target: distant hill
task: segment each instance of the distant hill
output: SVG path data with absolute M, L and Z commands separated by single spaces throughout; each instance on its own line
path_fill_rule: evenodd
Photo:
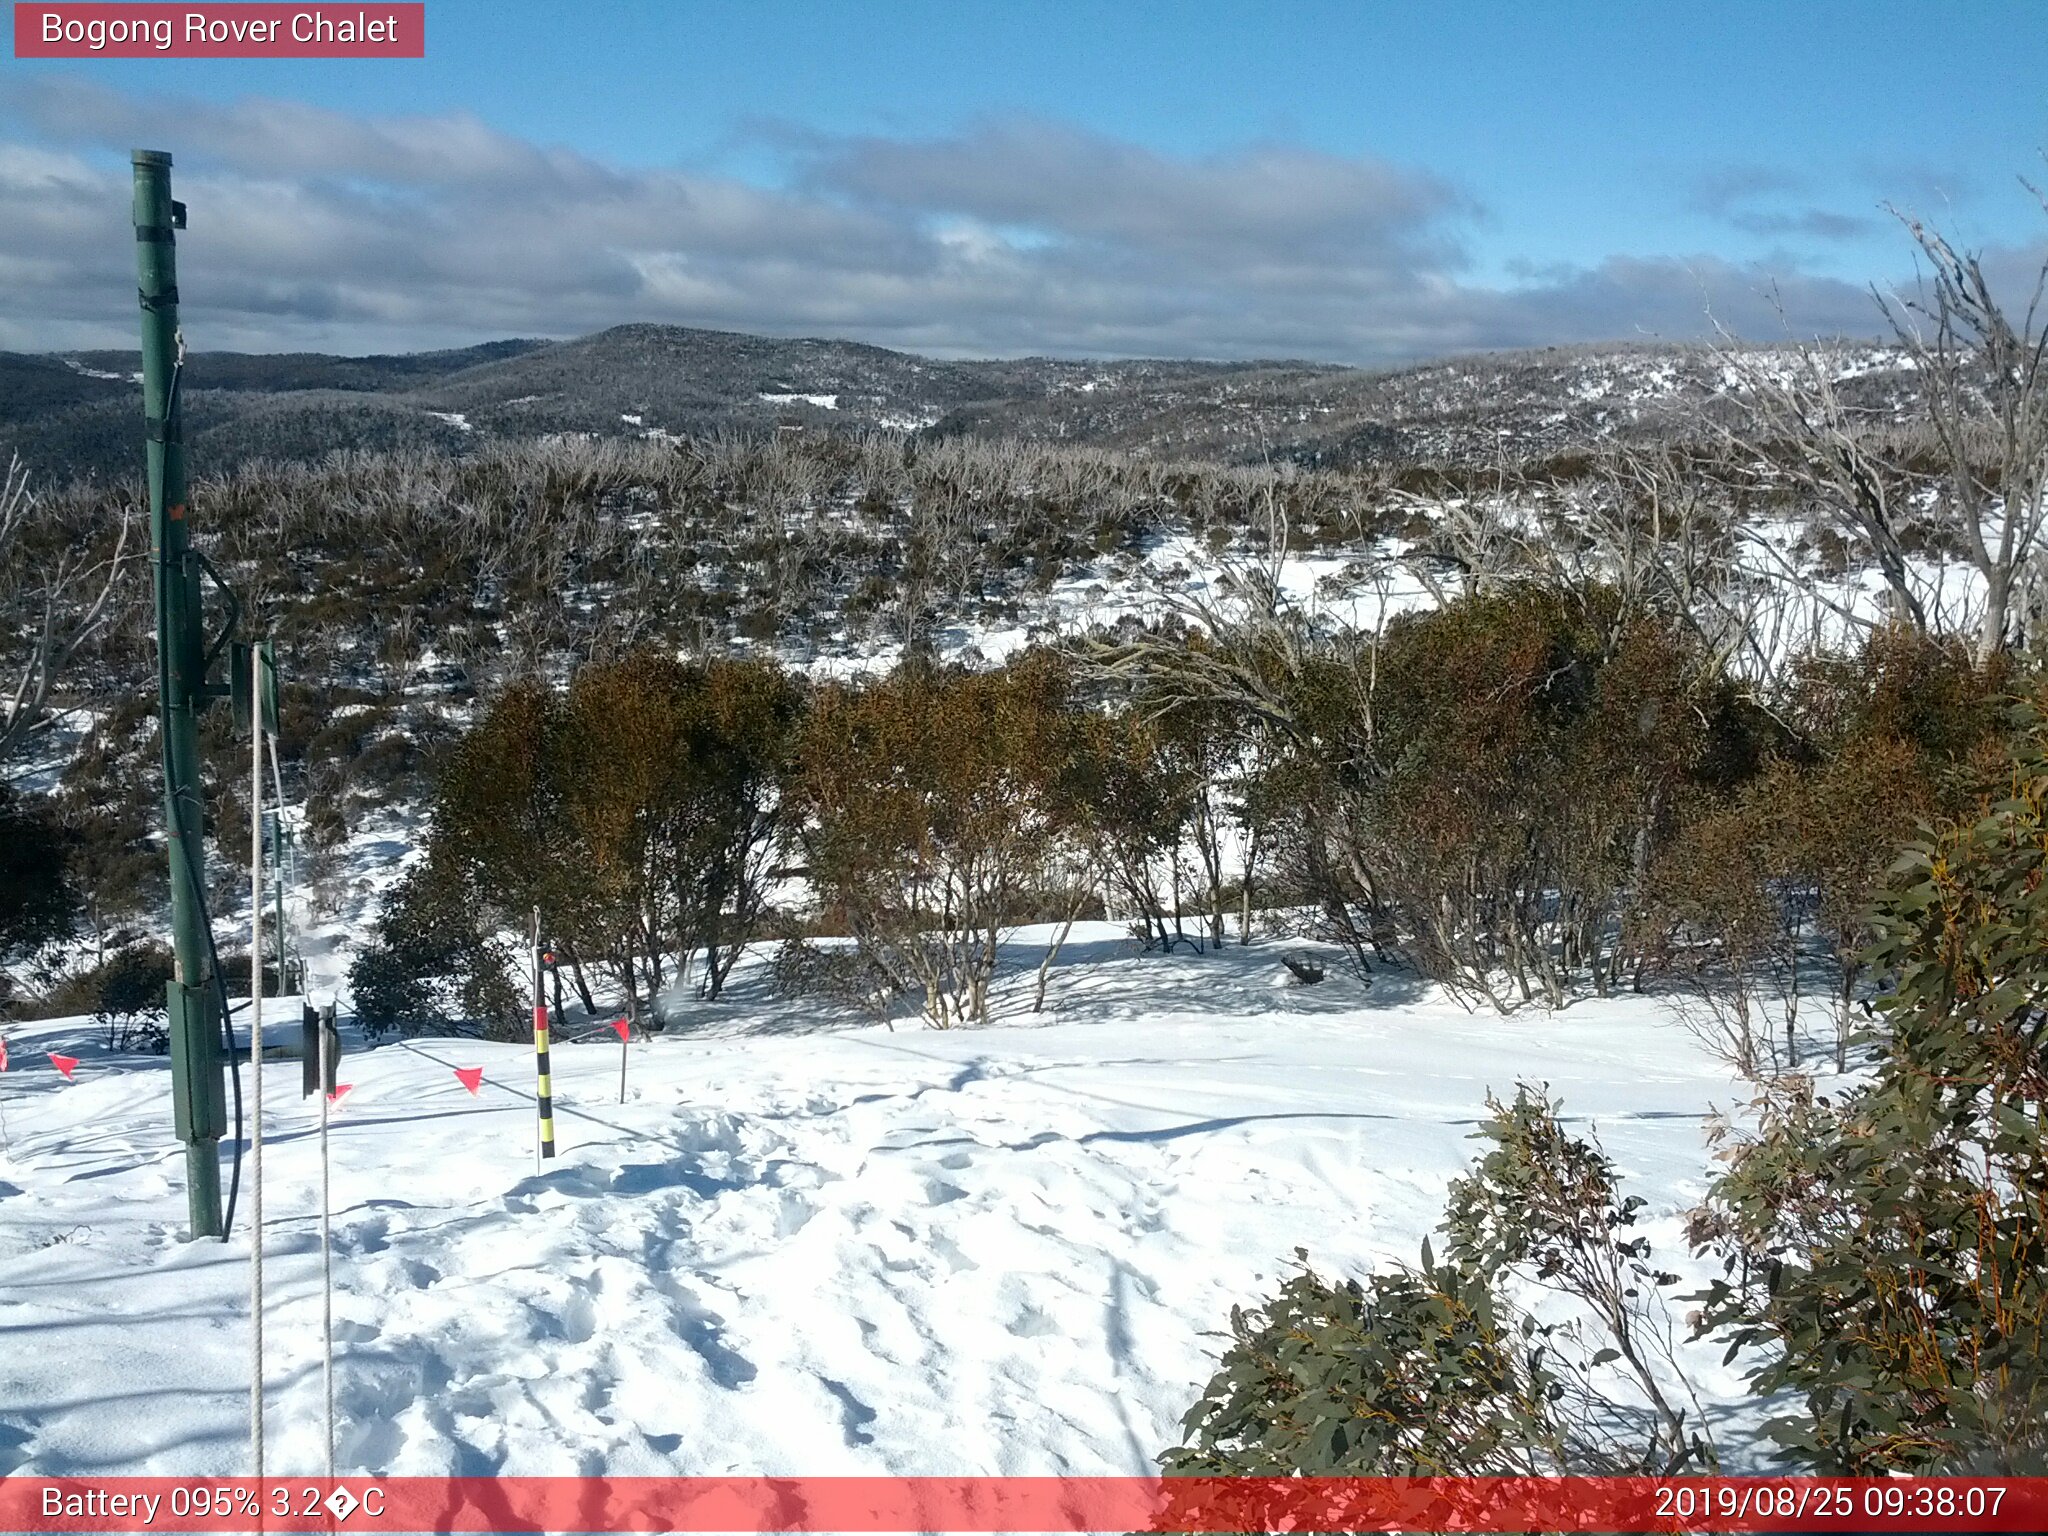
M 554 345 L 544 340 L 512 339 L 455 350 L 353 357 L 306 353 L 257 354 L 222 352 L 193 353 L 188 359 L 186 385 L 192 389 L 243 392 L 283 392 L 319 389 L 372 392 L 396 392 L 410 389 L 457 372 Z M 65 354 L 65 359 L 83 370 L 129 378 L 141 367 L 139 352 L 102 351 Z
M 88 373 L 57 358 L 0 352 L 0 430 L 31 423 L 77 408 L 115 400 L 126 400 L 132 391 L 126 372 L 113 376 Z
M 626 436 L 790 429 L 888 430 L 1094 445 L 1143 456 L 1237 462 L 1277 459 L 1337 466 L 1431 462 L 1476 466 L 1546 457 L 1608 440 L 1683 437 L 1697 432 L 1703 413 L 1726 408 L 1721 364 L 1702 347 L 1620 344 L 1473 356 L 1381 372 L 1299 361 L 1232 363 L 1144 360 L 938 360 L 848 341 L 780 338 L 634 323 L 566 342 L 507 340 L 454 351 L 362 357 L 197 353 L 187 363 L 188 440 L 196 469 L 223 469 L 253 457 L 316 458 L 339 448 L 430 447 L 455 452 L 486 438 L 576 433 Z M 93 352 L 47 356 L 0 354 L 0 452 L 16 448 L 45 477 L 133 475 L 141 459 L 135 353 Z M 1843 344 L 1844 379 L 1879 406 L 1904 394 L 1895 359 L 1868 343 Z
M 1123 383 L 1142 377 L 1193 380 L 1242 370 L 1242 366 L 1205 363 L 1076 363 L 1037 359 L 963 362 L 935 360 L 859 343 L 831 340 L 789 340 L 653 325 L 628 325 L 454 373 L 416 391 L 413 398 L 431 408 L 464 413 L 480 427 L 510 431 L 564 429 L 618 431 L 622 425 L 680 431 L 735 424 L 805 424 L 914 429 L 931 427 L 962 406 L 980 406 L 999 414 L 1006 402 L 1041 399 L 1047 392 L 1111 374 Z

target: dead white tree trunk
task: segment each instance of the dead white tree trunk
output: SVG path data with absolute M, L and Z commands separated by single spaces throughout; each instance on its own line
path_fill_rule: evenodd
M 1897 345 L 1911 364 L 1917 418 L 1901 424 L 1879 406 L 1854 406 L 1844 399 L 1839 361 L 1818 341 L 1795 348 L 1789 364 L 1724 344 L 1720 360 L 1741 385 L 1745 421 L 1726 430 L 1729 446 L 1788 475 L 1795 487 L 1873 560 L 1890 594 L 1897 618 L 1924 632 L 1941 634 L 1952 625 L 1941 598 L 1913 568 L 1910 557 L 1920 532 L 1953 535 L 1984 587 L 1971 641 L 1979 666 L 2006 646 L 2025 646 L 2048 613 L 2048 550 L 2042 543 L 2048 504 L 2048 323 L 2041 311 L 2048 261 L 2038 270 L 2022 311 L 1995 291 L 1976 254 L 1957 251 L 1943 235 L 1900 214 L 1924 262 L 1923 277 L 1911 294 L 1875 294 Z
M 54 686 L 77 652 L 108 620 L 126 561 L 131 519 L 123 515 L 112 556 L 100 561 L 89 551 L 67 550 L 46 558 L 30 550 L 31 521 L 36 505 L 25 466 L 13 456 L 0 483 L 0 688 L 0 762 L 6 761 L 41 723 Z
M 1987 586 L 1975 649 L 1980 666 L 2008 643 L 2024 646 L 2032 639 L 2025 597 L 2037 595 L 2042 581 L 2043 525 L 2048 508 L 2048 330 L 2040 314 L 2048 262 L 2037 272 L 2027 306 L 2016 322 L 1992 290 L 1977 255 L 1956 252 L 1945 238 L 1915 220 L 1904 221 L 1931 268 L 1918 293 L 1886 306 L 1900 342 L 1915 362 L 1939 452 L 1940 498 L 1961 529 L 1968 557 Z

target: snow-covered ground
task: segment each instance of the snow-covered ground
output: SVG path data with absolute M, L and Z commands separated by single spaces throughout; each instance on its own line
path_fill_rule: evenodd
M 1031 946 L 1021 938 L 991 1027 L 956 1032 L 847 1023 L 822 1004 L 774 1000 L 751 961 L 727 1003 L 702 1006 L 663 1037 L 631 1046 L 624 1104 L 614 1037 L 559 1046 L 554 1062 L 562 1155 L 536 1172 L 530 1050 L 443 1039 L 351 1049 L 333 1133 L 340 1466 L 382 1473 L 1106 1473 L 1147 1471 L 1210 1372 L 1230 1305 L 1269 1295 L 1300 1244 L 1327 1274 L 1414 1257 L 1471 1145 L 1487 1090 L 1544 1080 L 1600 1138 L 1649 1205 L 1661 1262 L 1683 1269 L 1676 1217 L 1705 1187 L 1702 1116 L 1741 1095 L 1654 1001 L 1586 1002 L 1558 1015 L 1476 1016 L 1394 972 L 1368 990 L 1335 965 L 1322 986 L 1290 985 L 1274 944 L 1210 954 L 1141 955 L 1118 928 L 1077 930 L 1042 1014 L 1028 1013 Z M 0 1471 L 222 1474 L 246 1468 L 247 1234 L 227 1244 L 184 1242 L 183 1153 L 172 1140 L 164 1059 L 105 1053 L 89 1020 L 10 1026 L 13 1069 L 0 1079 Z M 316 1115 L 292 1061 L 266 1068 L 271 1468 L 311 1474 L 320 1460 Z M 1687 1350 L 1714 1402 L 1733 1412 L 1741 1385 L 1711 1345 Z M 68 1084 L 44 1058 L 51 1049 L 82 1058 Z M 485 1069 L 476 1098 L 455 1080 L 462 1065 Z

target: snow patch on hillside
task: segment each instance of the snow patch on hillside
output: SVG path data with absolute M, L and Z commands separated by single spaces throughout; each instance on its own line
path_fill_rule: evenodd
M 101 370 L 88 367 L 78 360 L 66 357 L 59 360 L 69 369 L 80 376 L 106 381 L 125 382 L 138 382 L 143 378 L 140 372 L 126 373 Z

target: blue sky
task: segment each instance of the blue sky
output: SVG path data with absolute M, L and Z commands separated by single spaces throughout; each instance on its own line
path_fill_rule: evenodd
M 756 3 L 530 4 L 430 0 L 425 61 L 9 61 L 0 80 L 0 197 L 61 198 L 39 239 L 84 227 L 90 180 L 116 172 L 130 135 L 155 132 L 233 223 L 218 328 L 242 346 L 440 344 L 502 333 L 565 334 L 631 318 L 858 337 L 939 352 L 1295 353 L 1371 362 L 1484 346 L 1703 332 L 1707 311 L 1748 331 L 1775 321 L 1770 289 L 1795 329 L 1870 329 L 1866 283 L 1909 279 L 1911 246 L 1877 205 L 1896 201 L 2025 274 L 2048 224 L 2016 178 L 2048 178 L 2048 8 L 2039 3 L 1680 5 Z M 533 253 L 488 294 L 462 291 L 463 231 L 516 188 L 521 166 L 548 183 L 531 204 L 541 218 L 580 221 L 588 240 L 556 265 Z M 85 345 L 100 327 L 93 304 L 0 301 L 0 345 Z M 266 225 L 291 212 L 343 243 L 280 274 L 275 260 L 306 245 Z M 350 213 L 371 208 L 400 228 L 350 233 Z

